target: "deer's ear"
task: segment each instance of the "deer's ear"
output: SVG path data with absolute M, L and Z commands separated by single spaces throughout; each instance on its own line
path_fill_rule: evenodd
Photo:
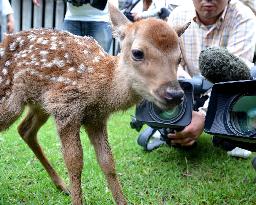
M 180 37 L 185 31 L 189 26 L 191 23 L 192 22 L 189 22 L 184 25 L 182 26 L 175 26 L 174 29 L 178 35 Z
M 110 3 L 108 3 L 109 12 L 110 16 L 110 18 L 112 25 L 113 33 L 114 37 L 116 37 L 122 39 L 124 31 L 123 33 L 124 28 L 127 24 L 131 23 L 120 10 Z

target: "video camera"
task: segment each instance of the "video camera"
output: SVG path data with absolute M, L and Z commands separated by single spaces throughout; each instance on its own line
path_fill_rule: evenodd
M 214 84 L 212 90 L 208 108 L 206 116 L 205 127 L 204 131 L 209 134 L 225 138 L 227 138 L 239 141 L 246 141 L 252 143 L 256 143 L 256 80 L 244 80 L 240 81 L 232 81 Z
M 186 127 L 190 123 L 192 115 L 192 110 L 196 110 L 201 106 L 196 103 L 197 102 L 202 105 L 205 99 L 199 98 L 201 94 L 212 88 L 210 99 L 206 116 L 204 131 L 209 134 L 228 139 L 239 141 L 243 141 L 252 143 L 256 143 L 256 80 L 248 80 L 232 81 L 217 83 L 213 85 L 203 78 L 201 77 L 196 77 L 189 80 L 180 80 L 181 87 L 184 89 L 185 97 L 184 102 L 172 110 L 168 111 L 162 111 L 152 103 L 144 100 L 136 108 L 135 117 L 132 118 L 131 127 L 139 131 L 145 123 L 149 126 L 139 136 L 137 142 L 146 150 L 150 151 L 164 144 L 171 145 L 167 135 L 175 130 L 180 131 Z M 158 130 L 160 132 L 161 136 L 157 139 L 152 138 L 153 134 Z M 256 76 L 256 68 L 251 73 L 254 79 Z
M 151 102 L 144 100 L 136 106 L 135 117 L 132 117 L 130 124 L 133 129 L 140 131 L 145 123 L 146 125 L 150 126 L 140 134 L 138 138 L 138 144 L 142 146 L 146 150 L 151 150 L 156 148 L 165 143 L 169 145 L 171 144 L 167 137 L 168 133 L 171 133 L 175 131 L 180 131 L 186 127 L 191 122 L 192 116 L 192 111 L 203 105 L 208 96 L 200 96 L 212 87 L 212 83 L 211 83 L 201 76 L 199 75 L 189 79 L 179 79 L 180 86 L 184 91 L 184 99 L 182 103 L 174 108 L 170 110 L 164 111 L 159 108 Z M 152 136 L 158 130 L 161 134 L 160 139 L 153 139 Z
M 70 3 L 74 6 L 78 7 L 83 5 L 84 4 L 88 4 L 88 2 L 91 6 L 101 10 L 104 10 L 106 6 L 107 2 L 107 0 L 66 0 L 66 2 Z

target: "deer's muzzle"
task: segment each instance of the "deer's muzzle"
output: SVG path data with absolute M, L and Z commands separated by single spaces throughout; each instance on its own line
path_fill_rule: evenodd
M 178 83 L 168 83 L 164 85 L 163 85 L 158 89 L 156 91 L 157 96 L 160 98 L 164 105 L 164 107 L 169 108 L 176 107 L 174 106 L 181 104 L 184 98 L 184 92 L 181 88 Z

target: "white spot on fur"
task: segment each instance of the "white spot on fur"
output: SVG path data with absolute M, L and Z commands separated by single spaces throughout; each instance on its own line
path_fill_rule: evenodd
M 15 40 L 18 42 L 20 42 L 22 39 L 20 36 Z
M 4 67 L 2 71 L 3 75 L 7 75 L 8 72 L 6 67 Z
M 53 63 L 49 62 L 47 63 L 45 63 L 41 66 L 49 68 L 53 66 Z
M 88 67 L 88 72 L 90 73 L 94 72 L 94 68 L 92 67 Z
M 89 52 L 87 50 L 83 50 L 83 52 L 86 56 Z
M 68 78 L 66 78 L 62 76 L 53 76 L 55 77 L 51 77 L 50 80 L 54 82 L 68 84 L 76 85 L 77 83 L 74 81 Z
M 10 84 L 10 80 L 8 80 L 10 79 L 6 80 L 5 84 L 8 85 Z
M 57 82 L 65 82 L 65 78 L 61 76 L 57 78 Z
M 51 36 L 50 39 L 52 41 L 56 41 L 57 39 L 57 37 L 55 36 Z
M 56 79 L 58 78 L 56 77 L 51 77 L 50 80 L 53 81 L 58 81 Z
M 20 46 L 24 45 L 25 40 L 24 39 L 20 41 Z
M 11 43 L 9 47 L 11 51 L 14 51 L 16 48 L 17 44 L 18 43 L 15 42 Z
M 76 71 L 75 70 L 75 68 L 73 67 L 71 67 L 67 70 L 70 72 Z
M 30 42 L 32 42 L 36 40 L 36 35 L 32 34 L 28 35 L 28 38 Z
M 38 38 L 36 43 L 40 44 L 41 42 L 42 44 L 43 39 L 44 41 L 43 37 L 40 37 Z
M 5 66 L 7 66 L 8 67 L 11 63 L 12 62 L 8 60 L 5 62 Z
M 58 43 L 60 46 L 60 48 L 65 48 L 65 44 L 66 45 L 63 41 L 59 41 Z
M 40 43 L 43 45 L 47 45 L 48 44 L 48 40 L 44 40 Z
M 47 59 L 44 58 L 39 61 L 43 63 L 47 62 Z
M 52 41 L 50 49 L 52 50 L 56 50 L 57 48 L 57 44 L 53 42 Z
M 67 53 L 65 53 L 64 58 L 68 59 L 69 58 L 69 54 Z
M 5 52 L 5 49 L 4 48 L 0 48 L 0 57 L 3 57 Z
M 65 62 L 64 61 L 57 58 L 56 58 L 51 62 L 54 64 L 58 67 L 60 68 L 65 66 Z
M 3 79 L 0 75 L 0 85 L 3 81 Z
M 85 68 L 84 64 L 80 64 L 79 69 L 78 67 L 78 72 L 81 73 L 85 72 L 86 66 Z
M 97 55 L 93 60 L 92 62 L 94 63 L 98 63 L 100 59 L 99 55 L 98 57 Z
M 43 50 L 41 51 L 40 52 L 41 57 L 45 59 L 46 57 L 47 59 L 48 51 Z

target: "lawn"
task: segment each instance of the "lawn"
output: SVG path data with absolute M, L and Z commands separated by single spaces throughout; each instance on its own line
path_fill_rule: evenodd
M 136 143 L 138 133 L 129 127 L 130 117 L 135 109 L 131 109 L 126 112 L 118 113 L 112 116 L 109 122 L 109 136 L 112 149 L 116 162 L 116 167 L 123 189 L 125 195 L 130 204 L 135 205 L 209 205 L 223 204 L 232 205 L 251 205 L 256 204 L 256 186 L 254 180 L 256 173 L 251 165 L 251 161 L 255 153 L 248 159 L 238 159 L 227 156 L 226 152 L 218 148 L 212 146 L 210 136 L 205 134 L 199 138 L 198 146 L 195 149 L 187 151 L 165 146 L 151 152 L 146 152 Z M 7 131 L 0 134 L 0 205 L 63 205 L 70 204 L 70 197 L 65 195 L 57 190 L 50 180 L 46 172 L 41 165 L 32 152 L 22 140 L 19 136 L 16 130 L 18 122 Z M 84 131 L 81 128 L 81 136 L 84 149 L 84 167 L 82 179 L 83 196 L 85 204 L 94 205 L 110 205 L 114 204 L 111 193 L 107 187 L 102 173 L 96 161 L 93 148 L 90 144 Z M 39 131 L 39 139 L 48 157 L 60 175 L 68 182 L 67 173 L 60 150 L 60 143 L 56 133 L 53 119 L 50 119 L 44 127 Z

